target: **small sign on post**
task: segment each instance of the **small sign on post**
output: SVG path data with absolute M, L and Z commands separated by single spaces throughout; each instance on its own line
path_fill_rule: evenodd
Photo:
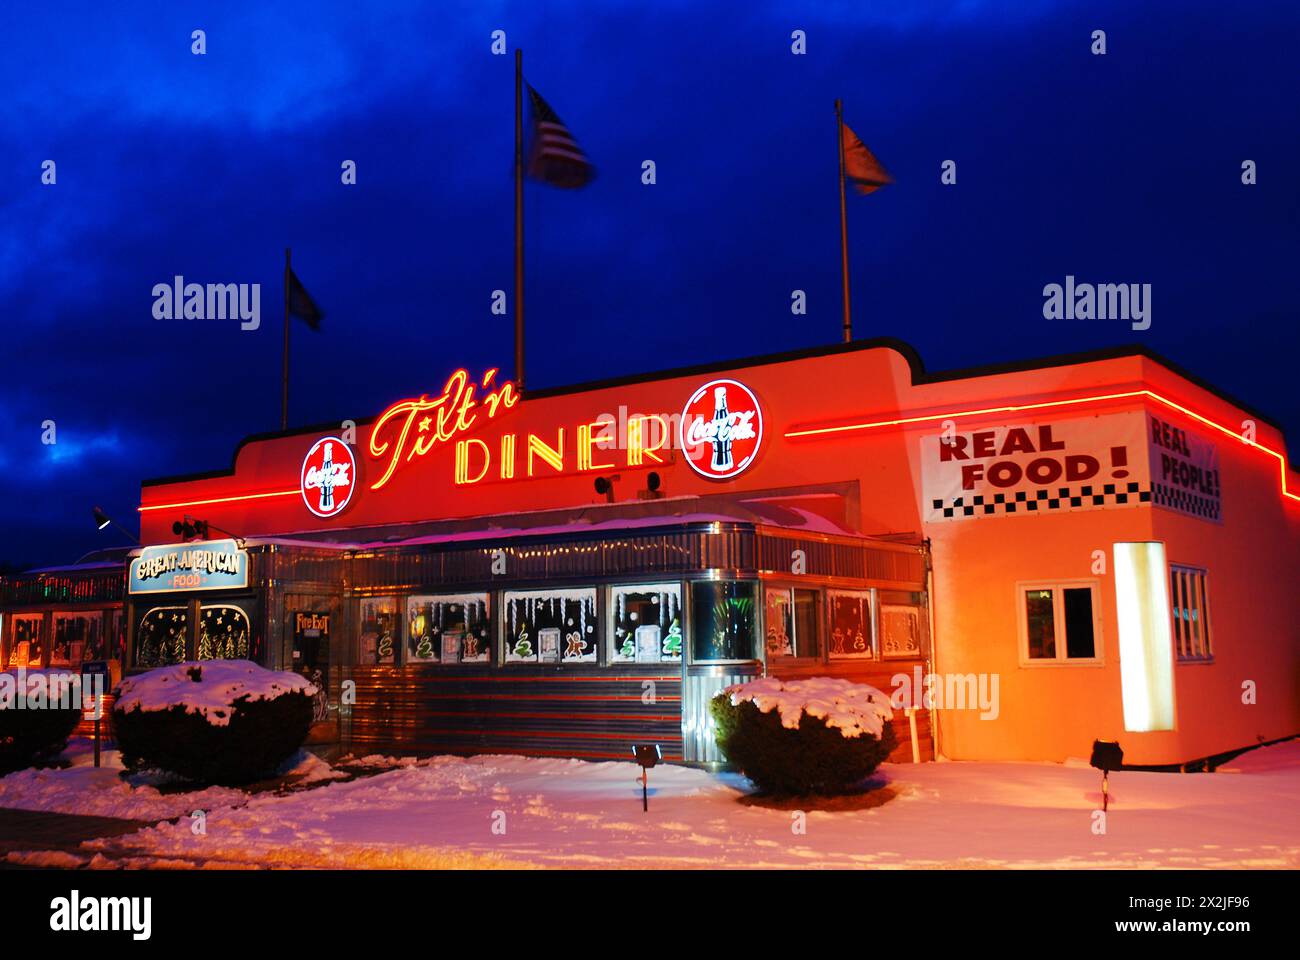
M 98 677 L 98 682 L 92 681 L 94 685 L 92 695 L 94 704 L 92 717 L 94 728 L 93 738 L 94 754 L 94 767 L 101 767 L 101 733 L 104 708 L 104 691 L 111 682 L 111 668 L 109 662 L 105 660 L 83 662 L 82 675 L 87 678 Z
M 642 776 L 638 778 L 642 785 L 643 791 L 643 811 L 648 813 L 648 770 L 656 765 L 663 758 L 658 744 L 635 744 L 633 748 L 633 753 L 637 762 L 642 768 Z

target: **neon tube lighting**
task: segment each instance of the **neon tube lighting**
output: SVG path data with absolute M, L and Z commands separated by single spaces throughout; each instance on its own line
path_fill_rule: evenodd
M 899 426 L 1000 413 L 1011 413 L 1124 399 L 1147 398 L 1177 411 L 1246 445 L 1261 450 L 1279 461 L 1281 492 L 1285 498 L 1300 501 L 1300 495 L 1287 489 L 1287 461 L 1284 454 L 1254 440 L 1248 440 L 1240 434 L 1148 389 L 1119 393 L 1015 405 L 1011 405 L 888 420 L 848 424 L 828 427 L 817 427 L 788 431 L 783 435 L 788 439 L 792 438 L 822 436 L 884 427 Z

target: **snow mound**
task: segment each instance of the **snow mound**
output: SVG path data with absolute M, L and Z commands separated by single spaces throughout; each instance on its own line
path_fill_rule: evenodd
M 882 736 L 885 722 L 893 718 L 889 696 L 872 686 L 836 678 L 818 677 L 796 680 L 785 680 L 768 677 L 725 688 L 733 705 L 749 700 L 764 714 L 777 708 L 784 728 L 795 729 L 799 727 L 800 717 L 805 714 L 824 720 L 828 727 L 837 728 L 845 738 L 856 738 L 865 733 L 878 740 Z
M 212 726 L 228 726 L 236 701 L 273 700 L 290 692 L 300 692 L 311 698 L 316 692 L 316 687 L 304 677 L 293 672 L 269 670 L 247 660 L 210 660 L 199 662 L 187 662 L 156 669 L 121 681 L 115 710 L 165 711 L 179 705 L 201 716 Z

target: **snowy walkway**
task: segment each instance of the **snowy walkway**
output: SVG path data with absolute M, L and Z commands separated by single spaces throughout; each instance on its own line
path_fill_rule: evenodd
M 81 848 L 94 865 L 162 863 L 173 866 L 292 866 L 793 867 L 1300 867 L 1300 744 L 1293 742 L 1247 754 L 1217 774 L 1120 773 L 1112 777 L 1112 801 L 1105 836 L 1093 832 L 1093 811 L 1100 807 L 1099 774 L 1085 766 L 1002 763 L 887 765 L 880 773 L 882 803 L 869 809 L 807 812 L 806 832 L 796 833 L 798 812 L 741 804 L 747 784 L 740 777 L 664 766 L 652 771 L 650 813 L 642 813 L 635 765 L 517 757 L 436 758 L 377 775 L 282 797 L 213 789 L 185 796 L 127 787 L 105 770 L 26 771 L 0 780 L 0 806 L 179 819 L 124 836 L 89 841 Z M 195 835 L 189 815 L 196 807 L 206 810 L 206 834 Z

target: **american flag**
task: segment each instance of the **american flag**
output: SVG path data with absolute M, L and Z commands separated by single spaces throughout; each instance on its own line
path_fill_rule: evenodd
M 536 90 L 529 85 L 528 89 L 531 108 L 532 127 L 532 141 L 526 170 L 531 178 L 560 188 L 579 188 L 585 186 L 594 178 L 595 170 L 573 136 L 555 112 Z

